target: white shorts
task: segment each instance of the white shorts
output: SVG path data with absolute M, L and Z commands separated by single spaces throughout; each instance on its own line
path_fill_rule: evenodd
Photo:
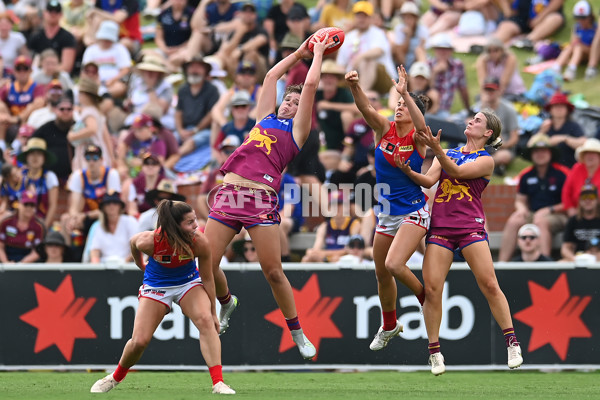
M 201 278 L 197 278 L 183 285 L 167 287 L 154 287 L 144 284 L 139 287 L 138 298 L 147 298 L 161 303 L 167 306 L 171 310 L 173 301 L 174 303 L 179 304 L 182 298 L 194 287 L 203 285 L 202 284 Z
M 378 215 L 378 222 L 376 228 L 376 232 L 391 237 L 395 236 L 398 230 L 402 224 L 411 224 L 422 227 L 426 232 L 429 228 L 430 222 L 431 221 L 429 208 L 426 203 L 423 208 L 404 215 L 391 215 L 380 213 Z

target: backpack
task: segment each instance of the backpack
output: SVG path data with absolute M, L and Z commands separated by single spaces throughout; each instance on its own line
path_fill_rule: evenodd
M 563 79 L 561 75 L 553 69 L 547 69 L 535 76 L 535 78 L 531 87 L 524 95 L 530 101 L 544 106 L 548 102 L 555 92 L 560 91 L 563 83 Z

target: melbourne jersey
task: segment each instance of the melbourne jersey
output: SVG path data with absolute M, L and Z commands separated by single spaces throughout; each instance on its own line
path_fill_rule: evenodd
M 293 119 L 278 119 L 275 114 L 269 114 L 254 127 L 239 148 L 231 154 L 221 168 L 221 173 L 233 172 L 247 179 L 266 184 L 279 192 L 282 171 L 293 158 L 299 153 L 300 149 L 294 140 L 292 132 L 293 126 Z
M 484 230 L 485 217 L 481 199 L 482 192 L 490 181 L 482 177 L 471 179 L 459 179 L 450 177 L 443 169 L 440 176 L 439 185 L 436 192 L 432 211 L 431 228 L 472 228 L 478 230 Z M 482 149 L 468 153 L 462 152 L 460 147 L 446 151 L 447 156 L 454 160 L 457 165 L 462 165 L 470 162 L 474 162 L 478 157 L 490 156 L 486 150 Z
M 398 137 L 395 128 L 395 122 L 391 122 L 390 129 L 382 138 L 375 150 L 375 166 L 377 183 L 380 190 L 378 197 L 382 212 L 389 215 L 405 215 L 422 208 L 425 204 L 425 197 L 420 186 L 416 184 L 395 165 L 394 155 L 398 153 L 400 157 L 410 161 L 410 167 L 416 172 L 420 173 L 424 157 L 418 151 L 413 138 L 414 129 L 407 135 L 403 137 Z M 385 211 L 389 206 L 389 212 Z
M 154 230 L 154 254 L 149 259 L 145 269 L 143 283 L 153 287 L 166 287 L 182 285 L 199 277 L 199 275 L 194 257 L 179 254 L 169 245 L 166 235 L 161 239 L 160 234 L 161 228 Z

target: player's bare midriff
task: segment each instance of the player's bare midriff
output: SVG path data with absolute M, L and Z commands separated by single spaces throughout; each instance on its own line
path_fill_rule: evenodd
M 265 184 L 255 181 L 248 179 L 237 174 L 232 172 L 227 172 L 223 180 L 224 183 L 235 184 L 243 187 L 252 188 L 258 188 L 266 190 L 275 193 L 275 189 Z

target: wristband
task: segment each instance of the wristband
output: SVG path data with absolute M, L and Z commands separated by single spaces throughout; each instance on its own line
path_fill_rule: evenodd
M 293 53 L 297 60 L 301 60 L 302 58 L 302 56 L 297 52 L 299 51 L 296 51 Z

